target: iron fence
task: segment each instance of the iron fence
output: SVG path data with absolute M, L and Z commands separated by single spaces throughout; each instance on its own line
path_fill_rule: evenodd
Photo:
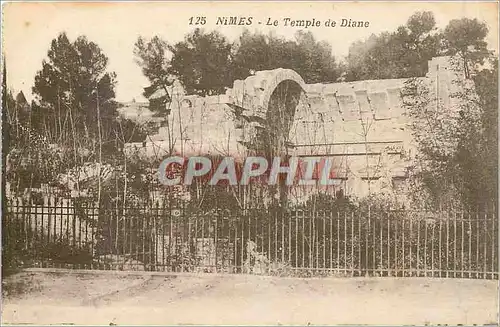
M 498 222 L 496 214 L 485 212 L 470 213 L 446 210 L 437 212 L 360 209 L 343 212 L 339 211 L 317 212 L 310 210 L 246 210 L 236 213 L 222 210 L 206 212 L 155 205 L 136 205 L 124 207 L 103 204 L 99 207 L 94 204 L 76 202 L 66 199 L 38 205 L 17 200 L 8 202 L 3 231 L 4 246 L 19 255 L 22 265 L 33 267 L 59 267 L 81 269 L 171 271 L 241 273 L 310 276 L 317 275 L 376 276 L 408 276 L 498 279 Z

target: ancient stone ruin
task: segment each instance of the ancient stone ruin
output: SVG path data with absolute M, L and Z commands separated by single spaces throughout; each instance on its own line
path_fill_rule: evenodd
M 383 191 L 396 192 L 403 185 L 416 154 L 416 148 L 409 125 L 410 121 L 401 93 L 408 79 L 371 80 L 325 84 L 306 84 L 299 74 L 289 69 L 280 69 L 259 71 L 244 80 L 235 80 L 232 88 L 224 94 L 204 97 L 185 94 L 177 88 L 171 94 L 172 101 L 166 104 L 169 112 L 168 127 L 162 127 L 158 134 L 149 136 L 145 142 L 128 144 L 127 151 L 139 151 L 142 155 L 163 158 L 169 155 L 171 150 L 181 155 L 222 155 L 243 158 L 259 144 L 267 145 L 266 150 L 276 155 L 313 156 L 334 157 L 336 177 L 341 182 L 335 191 L 341 190 L 345 194 L 353 194 L 361 197 L 370 193 Z M 432 89 L 443 105 L 444 110 L 453 110 L 455 99 L 450 95 L 457 90 L 457 85 L 452 82 L 461 76 L 450 68 L 449 57 L 438 57 L 429 61 L 427 75 L 419 79 Z M 306 193 L 312 190 L 302 190 Z

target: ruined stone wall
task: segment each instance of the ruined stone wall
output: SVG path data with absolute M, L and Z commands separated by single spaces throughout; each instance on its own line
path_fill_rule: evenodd
M 335 172 L 342 181 L 344 193 L 363 196 L 370 192 L 392 187 L 392 177 L 401 178 L 406 176 L 404 156 L 403 151 L 409 152 L 414 151 L 407 125 L 408 121 L 402 101 L 401 92 L 405 80 L 385 80 L 383 81 L 366 81 L 347 83 L 306 85 L 306 97 L 299 107 L 290 136 L 294 154 L 304 156 L 331 156 L 335 163 Z
M 408 176 L 408 169 L 413 165 L 417 149 L 410 128 L 411 118 L 403 101 L 402 91 L 408 79 L 391 79 L 329 84 L 310 84 L 305 86 L 305 95 L 296 114 L 293 128 L 290 132 L 290 138 L 295 155 L 308 156 L 333 156 L 336 171 L 342 182 L 344 192 L 362 197 L 375 192 L 398 193 L 402 183 Z M 427 75 L 418 79 L 433 91 L 443 105 L 443 110 L 456 110 L 456 100 L 450 96 L 460 87 L 455 83 L 461 76 L 452 71 L 447 57 L 440 57 L 429 61 L 429 71 Z
M 408 79 L 371 80 L 345 83 L 321 84 L 306 84 L 296 72 L 288 69 L 277 69 L 268 71 L 260 71 L 244 80 L 235 81 L 233 87 L 222 95 L 203 97 L 175 93 L 169 107 L 172 111 L 168 117 L 170 137 L 166 127 L 161 128 L 158 134 L 150 136 L 145 143 L 133 145 L 149 155 L 165 157 L 171 144 L 176 154 L 199 155 L 218 154 L 244 158 L 247 144 L 255 139 L 260 129 L 273 127 L 268 125 L 271 99 L 280 83 L 289 82 L 301 88 L 300 100 L 294 111 L 293 122 L 288 134 L 289 144 L 289 154 L 300 156 L 328 156 L 334 159 L 336 176 L 341 180 L 343 193 L 361 197 L 376 192 L 394 192 L 408 175 L 407 169 L 412 165 L 416 151 L 409 126 L 410 118 L 403 102 L 401 91 Z M 453 82 L 459 75 L 452 72 L 447 56 L 429 60 L 429 73 L 421 81 L 434 91 L 444 105 L 445 110 L 454 110 L 452 94 L 458 90 Z M 298 199 L 303 199 L 313 190 L 305 189 L 296 192 Z M 337 186 L 332 192 L 339 191 Z
M 237 121 L 234 114 L 227 105 L 230 101 L 228 95 L 219 95 L 206 97 L 179 94 L 172 96 L 172 102 L 168 104 L 169 114 L 166 118 L 168 122 L 163 122 L 157 134 L 149 135 L 143 143 L 129 143 L 127 147 L 129 153 L 138 152 L 144 157 L 162 159 L 172 154 L 189 156 L 200 155 L 235 155 L 244 153 L 245 147 L 238 142 Z

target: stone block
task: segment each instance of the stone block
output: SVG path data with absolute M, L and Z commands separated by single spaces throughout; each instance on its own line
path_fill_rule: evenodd
M 371 110 L 370 103 L 369 103 L 367 90 L 357 90 L 356 92 L 355 90 L 356 100 L 357 101 L 359 106 L 360 112 L 370 112 Z
M 333 111 L 338 113 L 340 110 L 339 102 L 335 93 L 327 93 L 329 94 L 324 94 L 324 99 L 325 103 L 328 107 L 330 111 Z
M 376 92 L 378 93 L 373 93 L 369 94 L 369 97 L 372 108 L 374 108 L 375 114 L 375 119 L 389 119 L 391 118 L 391 114 L 388 102 L 388 97 L 386 92 Z
M 322 95 L 315 95 L 313 96 L 309 96 L 308 99 L 308 103 L 312 112 L 323 112 L 328 110 L 328 108 L 323 99 L 321 96 Z
M 393 116 L 398 116 L 405 112 L 404 111 L 403 103 L 401 95 L 401 89 L 399 88 L 391 88 L 387 90 L 388 97 L 390 108 L 393 114 Z
M 339 102 L 340 106 L 340 109 L 342 113 L 341 115 L 344 120 L 355 120 L 359 119 L 359 110 L 357 106 L 357 102 L 355 101 L 355 97 L 352 95 L 338 95 L 337 98 Z

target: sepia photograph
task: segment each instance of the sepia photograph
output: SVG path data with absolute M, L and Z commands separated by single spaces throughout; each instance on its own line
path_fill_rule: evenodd
M 126 2 L 2 2 L 2 64 L 1 257 L 1 325 L 312 325 L 499 326 L 498 112 L 499 4 L 491 1 L 395 2 L 202 1 Z

